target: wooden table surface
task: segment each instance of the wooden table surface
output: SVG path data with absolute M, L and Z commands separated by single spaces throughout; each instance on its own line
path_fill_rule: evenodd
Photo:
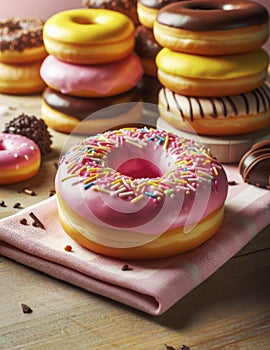
M 53 278 L 0 256 L 0 349 L 89 349 L 98 350 L 121 349 L 161 350 L 166 349 L 165 343 L 172 348 L 181 349 L 183 344 L 193 350 L 228 349 L 246 350 L 251 349 L 265 350 L 270 349 L 270 225 L 241 251 L 207 280 L 187 295 L 162 316 L 151 316 L 100 296 L 88 292 Z M 36 177 L 22 183 L 0 187 L 0 199 L 5 201 L 6 207 L 0 207 L 0 218 L 16 213 L 20 209 L 12 208 L 16 202 L 20 202 L 23 208 L 47 198 L 54 187 L 55 167 L 68 136 L 50 130 L 53 137 L 53 149 L 51 153 L 43 157 L 41 169 Z M 40 96 L 15 97 L 0 95 L 0 131 L 3 131 L 5 123 L 22 113 L 40 117 Z M 21 303 L 29 305 L 34 312 L 27 314 L 22 312 Z M 24 188 L 32 190 L 37 194 L 32 196 L 20 192 Z

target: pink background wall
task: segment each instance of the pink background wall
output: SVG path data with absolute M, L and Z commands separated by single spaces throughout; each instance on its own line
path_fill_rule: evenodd
M 52 15 L 60 11 L 75 8 L 81 8 L 82 0 L 0 0 L 0 18 L 6 17 L 23 16 L 33 16 L 41 18 L 45 20 Z

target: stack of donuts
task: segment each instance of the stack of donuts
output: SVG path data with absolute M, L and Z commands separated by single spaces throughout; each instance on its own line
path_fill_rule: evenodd
M 135 29 L 132 21 L 124 14 L 105 9 L 87 9 L 83 8 L 59 12 L 48 19 L 45 24 L 43 34 L 44 43 L 49 54 L 42 64 L 40 73 L 48 87 L 43 94 L 41 113 L 48 126 L 58 131 L 68 133 L 72 131 L 89 134 L 98 133 L 118 124 L 133 122 L 138 122 L 141 117 L 141 105 L 136 87 L 143 74 L 143 68 L 139 58 L 134 52 L 135 39 L 134 34 Z M 99 110 L 109 106 L 123 104 L 110 113 L 98 113 Z
M 161 119 L 174 128 L 186 132 L 194 132 L 199 135 L 220 136 L 246 135 L 267 128 L 270 124 L 270 91 L 266 83 L 267 73 L 269 62 L 268 54 L 262 47 L 268 39 L 269 21 L 269 15 L 265 7 L 255 2 L 240 0 L 190 0 L 170 4 L 164 7 L 158 12 L 153 28 L 155 39 L 164 48 L 157 54 L 156 62 L 158 69 L 158 78 L 163 86 L 159 93 L 158 101 Z
M 0 19 L 0 93 L 17 95 L 37 93 L 42 91 L 46 87 L 40 76 L 40 66 L 47 53 L 44 46 L 42 34 L 43 26 L 43 20 L 36 18 L 14 18 Z

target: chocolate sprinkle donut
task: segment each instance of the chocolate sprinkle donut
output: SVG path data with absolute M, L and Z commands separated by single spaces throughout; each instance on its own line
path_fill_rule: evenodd
M 137 0 L 83 0 L 82 3 L 83 6 L 89 8 L 96 8 L 107 9 L 117 11 L 124 14 L 130 18 L 133 22 L 136 27 L 139 23 L 137 12 Z
M 43 44 L 43 27 L 44 23 L 43 20 L 36 18 L 9 18 L 5 19 L 0 19 L 0 51 L 10 50 L 11 51 L 18 51 L 20 52 L 27 48 L 32 48 L 37 47 Z
M 51 136 L 47 129 L 47 125 L 45 123 L 43 119 L 39 119 L 34 116 L 29 116 L 25 114 L 21 114 L 21 115 L 15 118 L 6 124 L 4 132 L 11 134 L 19 134 L 25 136 L 35 142 L 38 146 L 42 155 L 48 154 L 51 150 L 51 146 L 52 142 L 51 140 Z

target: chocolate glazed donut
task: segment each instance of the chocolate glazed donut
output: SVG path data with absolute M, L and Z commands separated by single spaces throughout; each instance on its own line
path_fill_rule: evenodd
M 192 0 L 177 2 L 166 6 L 161 9 L 158 14 L 154 26 L 154 34 L 156 39 L 162 46 L 170 48 L 176 51 L 199 54 L 214 55 L 219 55 L 245 52 L 256 49 L 264 44 L 268 38 L 269 15 L 267 9 L 257 3 L 246 0 L 221 0 L 217 1 L 211 0 Z
M 68 133 L 73 132 L 77 134 L 95 134 L 103 131 L 120 124 L 140 121 L 142 117 L 142 104 L 139 90 L 135 88 L 126 93 L 111 97 L 97 98 L 82 98 L 65 95 L 52 89 L 48 88 L 43 93 L 41 107 L 41 111 L 42 117 L 48 126 L 60 132 Z
M 170 6 L 167 6 L 161 10 L 158 16 L 158 22 L 169 26 L 181 29 L 195 31 L 204 31 L 202 32 L 221 30 L 227 30 L 246 27 L 263 24 L 268 21 L 268 14 L 266 9 L 262 6 L 254 2 L 239 0 L 229 1 L 231 0 L 221 0 L 217 1 L 213 0 L 194 0 L 188 1 L 178 2 Z
M 128 92 L 123 94 L 111 97 L 99 98 L 80 98 L 67 95 L 56 91 L 50 88 L 46 88 L 43 93 L 42 97 L 44 102 L 50 107 L 54 110 L 76 118 L 81 121 L 90 116 L 95 112 L 116 104 L 120 104 L 122 102 L 138 102 L 140 99 L 140 92 L 135 88 Z M 99 117 L 108 118 L 108 111 L 106 111 L 106 114 L 99 113 Z

